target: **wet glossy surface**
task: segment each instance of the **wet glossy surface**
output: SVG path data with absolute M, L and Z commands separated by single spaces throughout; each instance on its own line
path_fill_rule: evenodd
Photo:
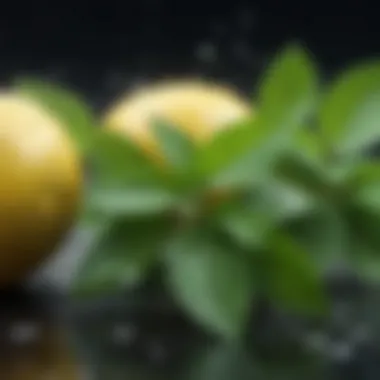
M 191 345 L 193 349 L 185 348 L 181 336 L 171 336 L 171 342 L 158 334 L 148 334 L 140 344 L 135 343 L 139 331 L 125 324 L 120 324 L 109 330 L 108 344 L 103 340 L 101 348 L 95 341 L 87 341 L 84 356 L 87 360 L 87 369 L 75 358 L 67 343 L 67 335 L 55 325 L 41 321 L 20 318 L 9 325 L 2 333 L 6 332 L 7 342 L 3 341 L 0 362 L 0 379 L 7 380 L 80 380 L 88 378 L 96 380 L 151 379 L 228 380 L 238 378 L 242 380 L 254 378 L 279 380 L 286 379 L 303 379 L 305 375 L 315 380 L 324 378 L 324 366 L 315 366 L 310 362 L 285 365 L 279 361 L 257 360 L 251 352 L 229 345 L 218 346 L 213 344 Z M 182 340 L 182 344 L 177 343 Z
M 0 296 L 0 380 L 175 380 L 246 380 L 254 378 L 260 380 L 302 380 L 306 378 L 313 380 L 370 380 L 379 378 L 380 352 L 369 343 L 363 344 L 336 339 L 326 343 L 327 334 L 313 335 L 307 345 L 290 338 L 292 325 L 264 313 L 261 321 L 256 319 L 257 331 L 253 331 L 249 343 L 238 346 L 234 344 L 219 344 L 201 335 L 180 316 L 176 314 L 161 301 L 155 304 L 151 298 L 149 310 L 125 302 L 107 301 L 101 305 L 81 304 L 80 308 L 72 307 L 71 314 L 62 311 L 69 305 L 57 297 L 36 296 L 26 292 L 15 291 Z M 320 344 L 324 355 L 309 355 Z
M 64 333 L 55 326 L 49 326 L 43 323 L 37 323 L 28 321 L 26 317 L 23 321 L 21 317 L 11 328 L 4 331 L 9 337 L 10 341 L 2 343 L 0 359 L 0 378 L 3 380 L 46 380 L 50 379 L 59 380 L 81 380 L 84 378 L 81 374 L 81 367 L 74 358 L 67 344 Z

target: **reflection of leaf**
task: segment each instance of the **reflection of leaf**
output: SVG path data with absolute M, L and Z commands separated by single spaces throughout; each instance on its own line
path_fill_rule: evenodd
M 288 363 L 276 364 L 272 362 L 266 363 L 265 367 L 263 366 L 262 370 L 265 375 L 259 380 L 306 380 L 304 379 L 313 380 L 320 380 L 326 378 L 326 370 L 329 370 L 326 364 L 322 359 L 316 360 L 307 359 Z
M 54 115 L 62 121 L 63 125 L 67 130 L 69 134 L 82 152 L 87 153 L 92 148 L 93 128 L 97 125 L 94 115 L 86 103 L 74 92 L 62 87 L 62 86 L 30 78 L 19 79 L 15 84 L 16 90 L 33 98 L 49 109 Z
M 78 271 L 73 286 L 73 293 L 77 295 L 93 295 L 112 294 L 135 286 L 141 283 L 145 278 L 149 270 L 156 262 L 162 244 L 167 235 L 170 225 L 167 221 L 160 218 L 147 221 L 143 220 L 137 220 L 112 223 L 107 229 L 102 230 L 97 243 L 92 246 L 83 266 Z
M 244 328 L 248 318 L 254 294 L 254 280 L 251 275 L 251 270 L 236 252 L 226 252 L 224 248 L 216 244 L 212 240 L 208 241 L 198 236 L 185 235 L 178 236 L 168 248 L 166 259 L 167 275 L 169 286 L 178 303 L 204 327 L 214 332 L 230 337 L 240 334 Z
M 264 373 L 253 358 L 241 347 L 237 347 L 234 345 L 220 345 L 204 348 L 191 365 L 189 373 L 185 378 L 187 380 L 228 380 L 237 379 L 241 380 L 256 379 L 264 379 Z
M 380 137 L 379 123 L 380 117 L 380 61 L 376 60 L 353 67 L 339 75 L 337 79 L 333 84 L 322 105 L 320 117 L 321 128 L 327 141 L 341 152 L 354 153 L 359 153 L 366 145 L 371 144 Z
M 191 366 L 184 380 L 246 380 L 250 379 L 265 380 L 305 380 L 303 379 L 318 380 L 324 378 L 325 372 L 325 363 L 321 360 L 313 360 L 305 356 L 300 358 L 298 357 L 286 361 L 280 360 L 261 360 L 245 348 L 234 345 L 218 345 L 205 347 L 195 358 L 190 364 Z
M 327 301 L 324 292 L 322 280 L 317 271 L 309 254 L 305 251 L 291 239 L 284 235 L 274 234 L 269 243 L 268 251 L 266 255 L 267 270 L 266 277 L 267 290 L 270 296 L 275 303 L 293 311 L 297 312 L 316 313 L 318 314 L 326 312 Z

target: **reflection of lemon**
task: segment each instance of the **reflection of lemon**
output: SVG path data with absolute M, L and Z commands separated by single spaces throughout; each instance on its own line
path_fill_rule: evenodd
M 12 361 L 0 360 L 0 372 L 1 378 L 8 380 L 40 380 L 44 379 L 65 380 L 78 380 L 83 379 L 78 366 L 66 342 L 65 336 L 59 331 L 54 330 L 42 323 L 41 328 L 38 332 L 38 335 L 32 343 L 19 345 L 15 344 L 8 348 L 12 350 Z M 17 322 L 15 322 L 15 327 L 17 330 Z
M 38 105 L 27 99 L 14 94 L 4 93 L 0 95 L 0 287 L 21 279 L 42 259 L 53 250 L 58 241 L 71 225 L 78 203 L 81 185 L 81 170 L 74 148 L 57 121 Z
M 206 141 L 216 133 L 250 114 L 251 106 L 233 90 L 220 85 L 199 81 L 164 81 L 138 90 L 123 99 L 107 113 L 105 120 L 106 127 L 125 134 L 150 154 L 154 155 L 158 153 L 157 145 L 150 127 L 153 118 L 164 120 L 185 132 L 193 141 L 200 142 Z

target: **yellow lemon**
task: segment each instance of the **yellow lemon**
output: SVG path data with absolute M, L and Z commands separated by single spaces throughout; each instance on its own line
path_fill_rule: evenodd
M 81 166 L 74 147 L 58 121 L 46 110 L 28 98 L 9 92 L 2 92 L 0 96 L 0 286 L 5 286 L 20 280 L 54 249 L 57 244 L 73 223 L 80 198 L 82 183 Z
M 173 80 L 158 82 L 141 88 L 124 97 L 106 113 L 105 120 L 106 128 L 126 135 L 146 152 L 155 157 L 159 156 L 159 150 L 151 127 L 153 119 L 161 119 L 180 129 L 198 144 L 207 141 L 218 132 L 230 126 L 234 123 L 252 114 L 251 104 L 234 90 L 226 86 L 199 80 Z

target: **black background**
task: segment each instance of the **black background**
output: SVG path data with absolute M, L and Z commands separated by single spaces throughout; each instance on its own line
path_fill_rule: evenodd
M 203 0 L 184 1 L 164 0 L 141 0 L 137 1 L 67 2 L 6 2 L 0 8 L 0 80 L 5 81 L 16 75 L 27 74 L 43 75 L 73 84 L 84 93 L 96 104 L 101 105 L 107 99 L 131 84 L 157 76 L 196 73 L 224 79 L 237 84 L 244 90 L 250 90 L 259 72 L 269 56 L 285 42 L 296 39 L 304 42 L 320 61 L 323 71 L 329 72 L 350 62 L 380 53 L 380 28 L 375 4 L 360 2 L 334 2 L 308 1 L 300 2 L 265 0 L 256 1 L 238 0 L 229 1 Z M 219 51 L 217 58 L 210 61 L 200 58 L 199 47 L 211 45 Z

